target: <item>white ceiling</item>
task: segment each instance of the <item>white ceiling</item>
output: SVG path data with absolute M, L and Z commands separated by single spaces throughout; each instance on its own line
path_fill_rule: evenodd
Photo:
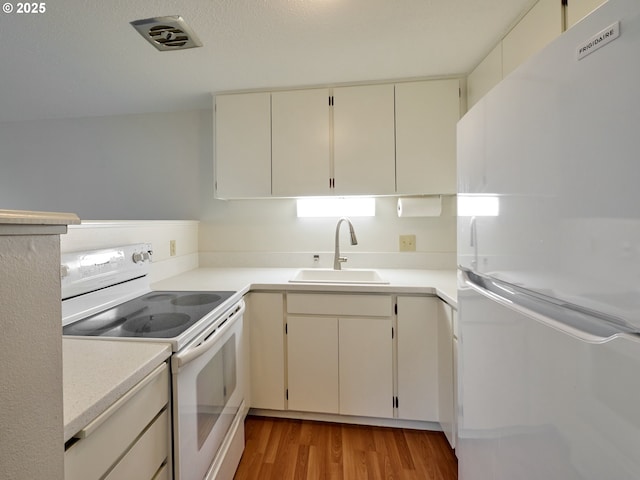
M 45 13 L 32 14 L 0 13 L 0 121 L 138 113 L 210 108 L 211 92 L 274 88 L 463 74 L 468 73 L 535 0 L 121 0 L 47 0 Z M 159 52 L 143 39 L 128 22 L 161 15 L 181 15 L 201 39 L 204 47 L 182 51 Z

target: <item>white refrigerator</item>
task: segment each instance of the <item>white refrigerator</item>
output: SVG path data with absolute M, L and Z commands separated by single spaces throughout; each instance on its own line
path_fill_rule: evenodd
M 460 480 L 640 480 L 640 195 L 640 0 L 610 0 L 507 77 L 460 120 L 458 127 L 458 224 L 459 332 L 458 437 L 459 475 Z

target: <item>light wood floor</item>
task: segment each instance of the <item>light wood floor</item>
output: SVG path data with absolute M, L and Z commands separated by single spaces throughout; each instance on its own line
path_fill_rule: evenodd
M 416 480 L 457 480 L 457 460 L 442 432 L 434 432 L 339 424 L 249 416 L 245 423 L 246 446 L 241 462 L 234 478 L 238 480 L 336 479 L 345 480 L 371 479 Z

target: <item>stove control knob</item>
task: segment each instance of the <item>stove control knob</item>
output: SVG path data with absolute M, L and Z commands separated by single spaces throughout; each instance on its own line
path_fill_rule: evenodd
M 135 252 L 132 257 L 133 262 L 136 263 L 140 263 L 144 262 L 144 257 L 142 252 Z
M 60 277 L 63 278 L 68 276 L 69 274 L 69 269 L 68 265 L 62 264 L 60 267 Z

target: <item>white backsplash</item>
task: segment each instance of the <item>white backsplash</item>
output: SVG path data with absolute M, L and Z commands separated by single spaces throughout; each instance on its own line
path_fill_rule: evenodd
M 153 251 L 153 261 L 151 273 L 151 282 L 159 281 L 196 268 L 199 264 L 198 251 L 198 232 L 199 222 L 195 221 L 84 221 L 79 225 L 70 225 L 67 234 L 61 236 L 61 253 L 106 248 L 114 246 L 138 243 L 151 243 Z M 176 241 L 176 256 L 170 256 L 170 240 Z
M 295 213 L 295 199 L 270 199 L 222 202 L 213 201 L 204 221 L 84 221 L 79 225 L 69 226 L 68 234 L 61 236 L 61 252 L 68 252 L 104 248 L 116 245 L 149 242 L 153 248 L 152 282 L 158 281 L 198 267 L 240 267 L 331 268 L 333 264 L 336 218 L 296 218 Z M 396 211 L 396 198 L 376 198 L 377 212 L 375 217 L 352 217 L 358 238 L 358 245 L 350 246 L 346 227 L 341 230 L 341 255 L 348 258 L 343 268 L 456 269 L 456 222 L 454 197 L 444 197 L 442 216 L 419 218 L 398 218 Z M 417 252 L 399 252 L 399 235 L 416 234 Z M 176 240 L 176 256 L 170 255 L 170 240 Z M 314 255 L 319 255 L 318 263 L 314 261 Z
M 199 255 L 201 267 L 223 268 L 238 267 L 326 268 L 332 268 L 334 255 L 333 251 L 318 251 L 314 252 L 203 252 Z M 345 256 L 349 260 L 341 265 L 343 269 L 356 268 L 428 269 L 433 270 L 456 269 L 456 252 L 437 253 L 421 252 L 400 253 L 390 252 L 342 252 L 340 256 Z M 314 255 L 319 255 L 319 262 L 314 262 Z
M 318 265 L 313 262 L 313 254 L 320 254 L 319 267 L 332 267 L 337 218 L 297 218 L 295 199 L 212 201 L 200 225 L 200 266 L 312 267 Z M 382 197 L 376 199 L 376 217 L 352 217 L 359 244 L 352 247 L 348 240 L 348 229 L 343 226 L 340 233 L 341 243 L 341 254 L 349 259 L 344 268 L 403 268 L 454 269 L 456 264 L 456 227 L 455 196 L 445 196 L 442 201 L 442 215 L 437 217 L 419 217 L 399 218 L 397 214 L 397 197 Z M 399 252 L 399 235 L 416 235 L 416 252 Z

